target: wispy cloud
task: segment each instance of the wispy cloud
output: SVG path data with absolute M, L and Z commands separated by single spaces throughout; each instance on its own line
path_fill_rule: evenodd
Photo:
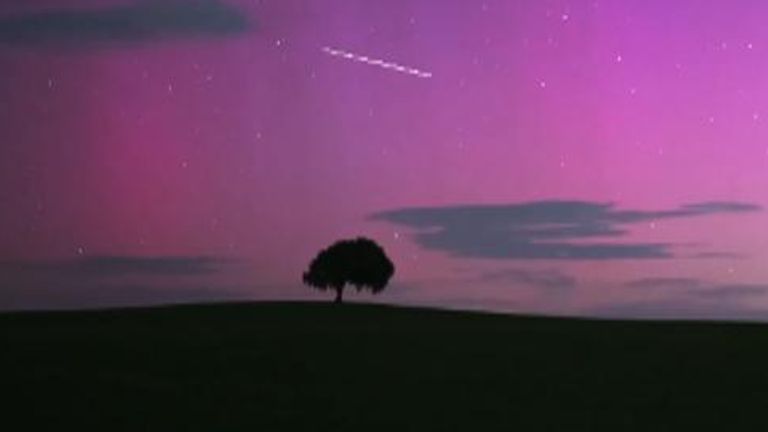
M 61 308 L 70 308 L 161 303 L 179 301 L 198 301 L 242 297 L 244 291 L 221 285 L 222 278 L 215 276 L 231 269 L 240 262 L 230 258 L 172 256 L 168 257 L 120 256 L 97 256 L 74 259 L 25 262 L 0 262 L 0 309 Z
M 124 276 L 129 275 L 148 276 L 163 276 L 198 275 L 215 273 L 220 271 L 222 266 L 232 260 L 222 258 L 206 257 L 161 256 L 157 257 L 145 256 L 91 256 L 68 260 L 0 263 L 0 270 L 4 270 L 17 273 L 32 272 L 39 274 L 47 273 L 52 274 L 84 277 L 91 276 Z
M 145 305 L 233 300 L 247 298 L 243 291 L 235 287 L 217 285 L 193 284 L 172 287 L 155 283 L 115 284 L 97 284 L 71 281 L 64 281 L 16 285 L 0 290 L 0 310 L 78 309 Z
M 456 257 L 502 259 L 600 260 L 619 259 L 660 259 L 673 257 L 671 243 L 619 242 L 615 240 L 627 235 L 630 225 L 662 220 L 759 211 L 760 207 L 752 204 L 729 202 L 708 202 L 683 205 L 675 209 L 654 211 L 628 210 L 617 210 L 614 204 L 582 201 L 560 201 L 554 200 L 505 205 L 463 205 L 440 207 L 422 207 L 404 208 L 374 213 L 369 219 L 384 221 L 414 229 L 413 237 L 417 244 L 426 249 L 446 252 Z M 614 240 L 609 242 L 600 239 Z
M 665 288 L 676 289 L 689 289 L 699 287 L 703 283 L 699 279 L 691 278 L 660 278 L 643 278 L 630 281 L 624 284 L 625 286 L 630 288 L 647 289 Z
M 122 256 L 98 256 L 82 260 L 76 268 L 80 271 L 94 274 L 111 275 L 136 274 L 155 275 L 193 275 L 214 273 L 220 271 L 220 266 L 227 261 L 222 259 L 209 257 L 144 257 Z
M 246 31 L 250 24 L 243 12 L 218 0 L 192 0 L 188 1 L 142 1 L 132 5 L 82 9 L 66 8 L 4 17 L 0 18 L 0 43 L 88 47 L 107 42 L 136 42 L 173 37 L 219 36 L 236 34 Z
M 524 285 L 536 288 L 551 289 L 565 289 L 574 288 L 577 284 L 577 280 L 573 277 L 555 269 L 536 270 L 517 268 L 515 269 L 504 269 L 482 273 L 479 277 L 480 280 L 486 282 L 495 282 Z
M 768 294 L 768 284 L 732 283 L 726 283 L 708 282 L 700 279 L 683 277 L 677 278 L 672 277 L 668 278 L 661 277 L 659 278 L 642 278 L 626 282 L 624 286 L 632 288 L 651 290 L 668 290 L 676 295 L 682 295 L 692 298 L 719 300 L 738 300 L 750 297 Z
M 585 313 L 589 314 L 608 317 L 635 318 L 684 319 L 735 319 L 764 320 L 768 319 L 768 309 L 758 309 L 755 299 L 768 298 L 768 284 L 762 284 L 709 282 L 692 278 L 648 278 L 629 282 L 624 286 L 652 290 L 657 293 L 664 292 L 663 296 L 648 300 L 617 301 L 592 308 Z
M 702 259 L 734 259 L 732 260 L 744 259 L 747 255 L 737 253 L 729 252 L 700 252 L 692 255 L 691 258 Z
M 768 294 L 768 285 L 762 284 L 724 284 L 713 286 L 705 289 L 689 291 L 689 294 L 702 298 L 706 298 L 716 300 L 721 300 L 742 299 L 754 297 L 759 297 Z

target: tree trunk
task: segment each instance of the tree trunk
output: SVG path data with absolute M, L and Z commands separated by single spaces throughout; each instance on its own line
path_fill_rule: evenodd
M 335 298 L 334 303 L 339 304 L 343 303 L 342 302 L 343 287 L 344 286 L 335 288 L 336 292 L 336 296 Z

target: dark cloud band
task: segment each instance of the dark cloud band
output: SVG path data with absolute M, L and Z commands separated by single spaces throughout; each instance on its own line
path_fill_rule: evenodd
M 245 15 L 238 9 L 215 0 L 199 0 L 186 2 L 177 1 L 165 2 L 142 2 L 134 5 L 93 9 L 64 9 L 25 14 L 0 18 L 0 43 L 13 44 L 58 45 L 89 46 L 95 44 L 109 42 L 137 42 L 172 37 L 219 36 L 241 33 L 248 29 L 249 23 Z
M 696 217 L 719 214 L 752 212 L 760 210 L 759 206 L 747 203 L 711 202 L 683 205 L 676 209 L 656 211 L 616 210 L 613 204 L 581 201 L 537 201 L 507 205 L 474 205 L 406 208 L 380 212 L 369 216 L 373 220 L 379 220 L 415 229 L 414 239 L 423 248 L 446 252 L 458 257 L 504 259 L 600 260 L 619 259 L 661 259 L 673 257 L 671 243 L 619 242 L 615 240 L 627 234 L 627 225 L 668 219 Z
M 26 273 L 58 275 L 82 277 L 101 276 L 161 276 L 165 275 L 174 276 L 211 274 L 219 272 L 222 266 L 230 261 L 224 258 L 204 257 L 170 257 L 166 256 L 158 257 L 134 256 L 93 256 L 70 260 L 9 263 L 0 264 L 0 271 L 5 270 L 11 273 L 21 274 Z
M 480 275 L 479 280 L 486 282 L 495 282 L 519 284 L 536 288 L 549 289 L 569 289 L 574 288 L 577 284 L 577 279 L 556 269 L 550 269 L 538 270 L 519 268 L 513 269 L 505 269 L 494 271 L 486 272 Z

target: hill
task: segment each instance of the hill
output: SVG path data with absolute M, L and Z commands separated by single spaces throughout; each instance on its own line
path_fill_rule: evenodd
M 199 305 L 83 312 L 14 313 L 0 315 L 2 424 L 18 424 L 9 430 L 209 431 L 393 431 L 460 430 L 633 430 L 744 429 L 764 420 L 762 411 L 768 400 L 768 326 L 758 324 L 608 321 L 528 317 L 368 305 L 336 305 L 311 303 L 254 303 Z

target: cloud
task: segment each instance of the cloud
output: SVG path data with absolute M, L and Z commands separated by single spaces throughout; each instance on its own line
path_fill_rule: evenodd
M 699 279 L 693 278 L 645 278 L 629 281 L 623 285 L 630 288 L 653 289 L 667 289 L 678 290 L 675 295 L 682 295 L 692 298 L 714 300 L 741 300 L 748 297 L 759 296 L 768 294 L 768 285 L 764 284 L 730 283 L 709 283 Z
M 540 270 L 518 269 L 502 269 L 504 270 L 491 271 L 481 274 L 479 280 L 486 282 L 497 282 L 517 284 L 546 289 L 563 289 L 574 288 L 577 284 L 576 278 L 554 269 Z
M 90 276 L 104 276 L 108 277 L 133 275 L 140 276 L 166 276 L 199 275 L 215 273 L 220 271 L 222 265 L 232 260 L 210 257 L 194 257 L 172 256 L 151 257 L 147 256 L 91 256 L 78 259 L 55 261 L 9 263 L 0 264 L 0 269 L 12 273 L 33 272 L 37 274 L 45 274 L 85 277 Z
M 663 288 L 680 289 L 689 289 L 699 287 L 702 283 L 700 280 L 692 278 L 644 278 L 630 281 L 623 285 L 630 288 L 647 289 Z
M 220 271 L 220 265 L 226 261 L 221 259 L 208 257 L 143 257 L 121 256 L 98 256 L 82 260 L 76 268 L 81 271 L 93 274 L 108 275 L 140 274 L 151 275 L 191 275 L 208 274 Z
M 77 283 L 69 281 L 65 283 L 54 283 L 14 286 L 0 292 L 0 310 L 41 310 L 82 309 L 182 303 L 239 300 L 248 298 L 244 292 L 233 287 L 206 285 L 191 285 L 172 287 L 156 284 L 116 284 L 100 285 Z
M 238 298 L 243 298 L 243 291 L 221 285 L 226 278 L 215 277 L 239 262 L 228 258 L 171 256 L 167 257 L 119 256 L 96 256 L 67 260 L 0 263 L 0 309 L 32 309 L 97 307 L 163 303 L 183 301 L 197 301 Z
M 719 304 L 715 302 L 692 302 L 686 299 L 678 298 L 671 298 L 651 301 L 642 301 L 619 303 L 604 305 L 585 311 L 585 315 L 607 318 L 634 319 L 694 320 L 726 320 L 731 321 L 735 320 L 764 321 L 768 320 L 768 310 L 763 310 L 730 304 Z
M 723 285 L 717 285 L 706 289 L 700 290 L 690 291 L 690 294 L 703 298 L 717 300 L 740 300 L 745 298 L 758 297 L 768 294 L 768 285 L 756 284 L 727 284 Z
M 742 259 L 746 258 L 746 255 L 737 253 L 729 252 L 702 252 L 694 254 L 689 258 L 704 259 Z
M 242 33 L 250 27 L 246 16 L 238 9 L 227 5 L 218 0 L 159 1 L 142 1 L 131 5 L 84 9 L 61 9 L 16 15 L 0 18 L 0 43 L 32 45 L 60 45 L 89 46 L 93 44 L 109 42 L 140 42 L 157 39 L 175 37 L 220 36 Z
M 588 311 L 588 314 L 606 317 L 669 319 L 711 319 L 734 320 L 768 320 L 768 310 L 758 309 L 753 306 L 755 299 L 768 295 L 768 284 L 749 284 L 713 283 L 691 278 L 649 278 L 628 282 L 625 286 L 644 288 L 669 288 L 673 289 L 670 295 L 651 300 L 640 300 L 617 302 L 601 305 Z
M 610 203 L 553 200 L 504 205 L 464 205 L 440 207 L 415 207 L 379 212 L 370 216 L 371 220 L 384 221 L 415 229 L 413 237 L 417 244 L 426 249 L 446 252 L 456 257 L 500 259 L 598 260 L 621 259 L 660 259 L 673 257 L 670 243 L 610 242 L 596 240 L 603 239 L 619 239 L 627 234 L 629 225 L 660 220 L 759 211 L 760 207 L 752 204 L 724 202 L 708 202 L 684 205 L 676 209 L 656 211 L 618 210 Z

